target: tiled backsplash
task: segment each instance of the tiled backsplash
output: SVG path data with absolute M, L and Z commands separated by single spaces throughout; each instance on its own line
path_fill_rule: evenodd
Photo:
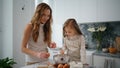
M 79 25 L 82 32 L 85 37 L 86 42 L 86 46 L 90 49 L 95 49 L 96 47 L 96 40 L 94 39 L 92 39 L 92 35 L 93 33 L 89 31 L 88 32 L 88 28 L 95 27 L 95 28 L 101 26 L 105 26 L 106 28 L 105 32 L 102 38 L 103 38 L 102 42 L 102 46 L 103 48 L 108 47 L 111 45 L 109 44 L 114 44 L 114 41 L 117 36 L 120 36 L 120 21 L 111 21 L 109 22 L 96 22 L 90 23 L 92 22 L 88 23 L 82 23 L 84 24 L 80 23 Z

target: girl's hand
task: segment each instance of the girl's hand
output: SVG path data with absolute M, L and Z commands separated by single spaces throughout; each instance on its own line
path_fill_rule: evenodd
M 64 54 L 64 50 L 60 50 L 60 54 Z
M 39 58 L 48 58 L 50 55 L 50 53 L 46 52 L 40 52 L 36 54 L 36 57 Z
M 47 53 L 48 58 L 50 55 L 50 53 Z
M 56 48 L 56 44 L 57 43 L 53 42 L 50 44 L 50 48 Z

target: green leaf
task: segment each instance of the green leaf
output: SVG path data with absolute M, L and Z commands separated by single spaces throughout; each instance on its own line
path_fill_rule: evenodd
M 16 64 L 16 62 L 14 60 L 7 57 L 7 58 L 0 59 L 0 68 L 12 68 L 12 65 Z

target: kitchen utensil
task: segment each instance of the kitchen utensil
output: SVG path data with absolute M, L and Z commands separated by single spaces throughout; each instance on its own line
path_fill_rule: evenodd
M 53 61 L 54 59 L 55 64 L 65 64 L 69 62 L 69 56 L 66 54 L 58 54 L 53 56 Z

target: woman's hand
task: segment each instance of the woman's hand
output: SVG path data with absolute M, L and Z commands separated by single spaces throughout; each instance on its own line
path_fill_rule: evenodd
M 49 47 L 52 48 L 56 48 L 56 43 L 54 42 L 52 42 Z
M 40 53 L 36 53 L 36 57 L 39 58 L 48 58 L 50 55 L 50 53 L 46 52 L 38 52 Z

